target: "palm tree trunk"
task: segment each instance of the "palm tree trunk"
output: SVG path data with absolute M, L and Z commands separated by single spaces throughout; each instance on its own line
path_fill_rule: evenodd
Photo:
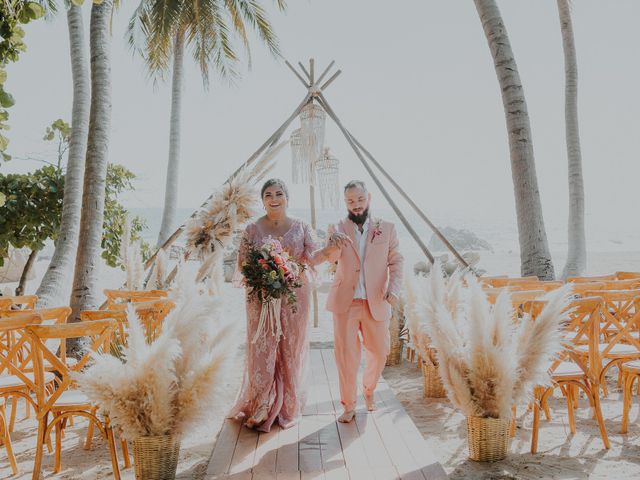
M 162 222 L 158 238 L 158 246 L 162 245 L 175 229 L 178 191 L 180 148 L 180 135 L 183 71 L 184 41 L 184 33 L 180 31 L 176 34 L 174 45 L 174 59 L 172 81 L 172 92 L 170 124 L 169 152 Z
M 586 268 L 586 240 L 584 219 L 585 209 L 584 189 L 578 118 L 578 76 L 576 52 L 571 19 L 571 14 L 568 0 L 557 0 L 562 36 L 565 66 L 565 109 L 566 139 L 568 159 L 569 207 L 568 232 L 568 254 L 567 261 L 562 274 L 563 278 L 582 275 Z
M 521 260 L 521 272 L 523 276 L 534 275 L 547 280 L 554 278 L 554 269 L 549 251 L 537 181 L 531 131 L 525 96 L 505 26 L 495 0 L 474 0 L 490 49 L 501 90 L 509 141 L 512 176 L 514 187 Z
M 72 313 L 69 321 L 79 321 L 79 314 L 82 310 L 98 308 L 99 303 L 97 296 L 97 285 L 101 260 L 101 242 L 102 238 L 109 139 L 111 123 L 111 82 L 110 39 L 109 25 L 113 6 L 112 0 L 102 0 L 102 3 L 93 3 L 91 9 L 90 34 L 91 96 L 89 131 L 85 168 L 80 227 L 80 241 L 77 253 L 71 300 Z M 70 341 L 69 352 L 74 352 L 78 344 Z
M 81 7 L 71 4 L 67 11 L 73 88 L 72 129 L 70 136 L 68 160 L 66 170 L 63 205 L 60 229 L 53 256 L 36 294 L 38 295 L 38 307 L 43 308 L 57 304 L 65 304 L 71 292 L 70 278 L 73 274 L 76 252 L 78 245 L 82 200 L 82 190 L 89 123 L 90 84 L 89 78 L 88 57 L 85 44 L 84 25 Z
M 24 295 L 26 285 L 28 276 L 34 264 L 38 254 L 38 250 L 32 250 L 23 269 L 18 285 L 15 291 L 15 295 L 18 296 Z

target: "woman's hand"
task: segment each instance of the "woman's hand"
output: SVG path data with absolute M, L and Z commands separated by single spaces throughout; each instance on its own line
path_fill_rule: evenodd
M 352 240 L 348 236 L 343 233 L 339 232 L 335 232 L 330 235 L 329 240 L 330 245 L 341 248 L 350 244 Z

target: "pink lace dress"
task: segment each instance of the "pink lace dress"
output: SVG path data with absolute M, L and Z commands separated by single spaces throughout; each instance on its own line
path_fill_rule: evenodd
M 246 297 L 247 334 L 246 349 L 246 363 L 243 384 L 236 403 L 230 412 L 229 417 L 242 421 L 250 417 L 264 404 L 269 405 L 269 412 L 266 420 L 257 429 L 268 432 L 276 420 L 283 429 L 295 425 L 305 405 L 307 384 L 309 311 L 311 292 L 311 271 L 313 266 L 323 260 L 316 253 L 316 241 L 311 227 L 301 220 L 294 219 L 291 228 L 279 239 L 283 247 L 290 255 L 309 267 L 302 287 L 296 290 L 297 301 L 295 314 L 283 300 L 280 317 L 283 337 L 277 338 L 267 331 L 254 343 L 251 343 L 259 323 L 261 304 L 254 298 Z M 270 236 L 263 233 L 257 223 L 251 223 L 245 228 L 244 237 L 254 244 L 260 245 Z M 239 252 L 238 265 L 242 264 L 244 252 L 242 246 Z M 237 271 L 236 284 L 239 276 Z

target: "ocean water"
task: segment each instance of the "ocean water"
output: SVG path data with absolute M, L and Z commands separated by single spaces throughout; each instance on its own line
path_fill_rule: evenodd
M 500 274 L 518 275 L 520 264 L 516 218 L 488 218 L 482 219 L 466 215 L 462 212 L 447 215 L 435 213 L 431 220 L 440 228 L 448 226 L 458 229 L 468 229 L 491 245 L 494 252 L 481 252 L 480 267 L 492 274 Z M 589 257 L 589 274 L 600 274 L 620 270 L 640 270 L 640 229 L 629 226 L 619 228 L 595 228 L 587 231 L 587 237 Z M 392 210 L 388 209 L 376 209 L 375 215 L 393 221 L 396 225 L 402 251 L 410 265 L 425 258 L 418 246 Z M 564 264 L 567 247 L 567 228 L 565 223 L 555 223 L 547 220 L 546 225 L 549 246 L 558 274 Z M 153 244 L 156 240 L 161 220 L 161 208 L 131 208 L 131 213 L 140 216 L 146 220 L 148 228 L 144 233 L 144 238 Z M 429 243 L 432 233 L 428 226 L 412 211 L 402 211 L 425 244 Z M 347 212 L 327 210 L 318 210 L 317 215 L 319 229 L 326 230 L 327 226 L 340 220 Z M 310 210 L 290 208 L 289 214 L 310 221 Z M 178 217 L 181 224 L 195 211 L 188 208 L 178 209 Z M 438 254 L 447 252 L 432 252 Z

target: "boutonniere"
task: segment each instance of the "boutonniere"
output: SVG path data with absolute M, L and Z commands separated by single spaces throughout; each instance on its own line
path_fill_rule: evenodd
M 374 223 L 373 228 L 371 242 L 373 242 L 377 236 L 381 235 L 382 234 L 381 225 L 381 220 L 378 220 Z

